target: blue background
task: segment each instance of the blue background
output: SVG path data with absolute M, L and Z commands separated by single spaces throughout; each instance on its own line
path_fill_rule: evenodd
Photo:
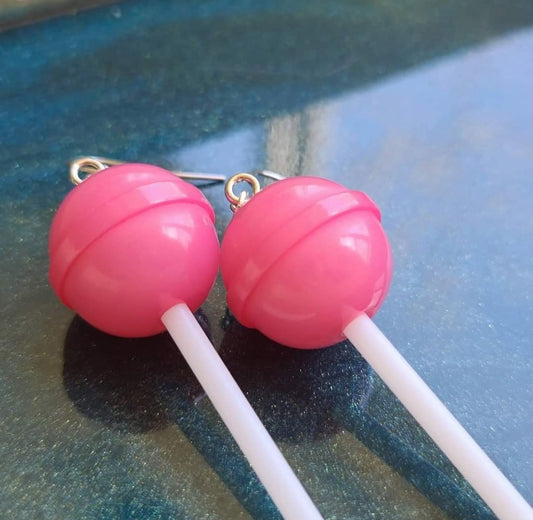
M 532 267 L 533 211 L 533 5 L 530 1 L 448 2 L 202 2 L 132 1 L 7 31 L 0 36 L 1 292 L 1 394 L 0 517 L 23 519 L 274 519 L 278 514 L 167 335 L 141 340 L 116 339 L 96 331 L 59 304 L 47 282 L 47 233 L 53 213 L 69 189 L 66 164 L 73 156 L 94 154 L 188 169 L 226 173 L 266 167 L 287 175 L 321 175 L 368 193 L 380 205 L 396 263 L 392 291 L 375 321 L 523 494 L 533 503 Z M 308 353 L 286 349 L 241 326 L 226 315 L 224 290 L 219 280 L 198 318 L 326 519 L 491 519 L 492 514 L 348 344 Z M 220 237 L 232 217 L 219 184 L 204 189 L 216 210 Z

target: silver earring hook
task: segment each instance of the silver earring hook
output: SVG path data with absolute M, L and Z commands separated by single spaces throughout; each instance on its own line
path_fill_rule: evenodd
M 257 176 L 263 176 L 278 181 L 286 178 L 280 174 L 267 170 L 256 170 L 258 171 L 237 173 L 228 179 L 225 186 L 225 194 L 227 199 L 230 203 L 230 207 L 233 212 L 235 212 L 244 205 L 255 195 L 262 189 Z M 236 185 L 243 182 L 248 184 L 251 188 L 252 193 L 251 195 L 244 189 L 237 194 L 234 189 Z
M 111 166 L 126 164 L 126 162 L 113 159 L 94 156 L 78 157 L 71 161 L 69 167 L 69 173 L 71 182 L 76 185 L 80 184 L 86 177 L 82 178 L 79 173 L 84 173 L 88 176 L 103 170 Z M 177 176 L 184 179 L 195 180 L 201 180 L 215 182 L 222 182 L 226 181 L 227 177 L 223 175 L 205 173 L 193 172 L 171 171 Z

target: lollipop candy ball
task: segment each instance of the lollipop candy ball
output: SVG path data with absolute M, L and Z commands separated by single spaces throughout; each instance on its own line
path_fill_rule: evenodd
M 255 328 L 278 343 L 297 348 L 315 348 L 328 346 L 344 339 L 342 331 L 349 322 L 363 312 L 371 316 L 376 312 L 386 296 L 392 276 L 392 259 L 388 240 L 382 227 L 379 209 L 364 193 L 350 190 L 329 180 L 312 177 L 295 177 L 276 182 L 257 194 L 236 213 L 226 232 L 221 249 L 221 271 L 227 291 L 228 306 L 239 321 L 247 327 Z
M 126 164 L 109 168 L 91 176 L 72 190 L 62 203 L 52 223 L 49 242 L 51 284 L 61 301 L 98 329 L 115 335 L 127 337 L 144 337 L 165 330 L 160 318 L 164 312 L 177 303 L 186 303 L 193 312 L 202 304 L 214 282 L 218 268 L 219 252 L 218 240 L 214 226 L 214 211 L 201 191 L 164 169 L 144 164 Z

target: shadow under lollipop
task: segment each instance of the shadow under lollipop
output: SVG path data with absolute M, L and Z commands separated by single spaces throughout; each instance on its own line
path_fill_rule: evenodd
M 493 520 L 494 516 L 424 431 L 418 426 L 393 395 L 376 377 L 368 364 L 347 341 L 328 349 L 306 350 L 287 348 L 271 340 L 256 330 L 243 327 L 228 312 L 225 321 L 226 332 L 219 353 L 274 439 L 281 442 L 298 443 L 320 440 L 344 430 L 350 432 L 369 449 L 401 475 L 433 503 L 458 520 Z M 353 501 L 357 500 L 358 491 L 354 482 Z M 399 420 L 395 426 L 392 416 Z
M 80 412 L 91 419 L 120 432 L 143 433 L 164 428 L 171 424 L 176 424 L 238 500 L 254 519 L 267 520 L 281 518 L 272 501 L 224 426 L 214 412 L 200 385 L 167 333 L 140 339 L 119 338 L 100 331 L 76 316 L 67 331 L 64 349 L 63 381 L 67 394 Z M 203 328 L 207 329 L 207 319 L 200 311 L 195 314 Z
M 222 358 L 274 439 L 278 441 L 295 443 L 321 439 L 339 432 L 342 428 L 331 414 L 336 401 L 348 395 L 352 404 L 357 407 L 363 406 L 370 392 L 369 366 L 360 356 L 340 345 L 330 349 L 306 351 L 287 348 L 271 340 L 256 330 L 246 328 L 230 317 L 227 323 L 227 329 L 219 351 Z

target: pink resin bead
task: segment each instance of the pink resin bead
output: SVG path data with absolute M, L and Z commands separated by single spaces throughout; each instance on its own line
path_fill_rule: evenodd
M 203 303 L 214 282 L 218 268 L 219 246 L 214 224 L 214 211 L 201 191 L 164 169 L 144 164 L 126 164 L 109 168 L 91 176 L 72 190 L 62 203 L 52 223 L 49 242 L 51 284 L 61 301 L 74 310 L 95 327 L 112 334 L 127 337 L 141 337 L 155 334 L 165 330 L 161 320 L 162 314 L 177 303 L 186 303 L 193 312 Z
M 228 306 L 239 321 L 247 327 L 256 328 L 275 341 L 295 348 L 315 348 L 328 346 L 344 339 L 342 329 L 363 311 L 372 317 L 386 297 L 392 275 L 392 258 L 388 240 L 382 227 L 379 209 L 364 193 L 350 190 L 329 180 L 313 177 L 295 177 L 276 182 L 257 194 L 245 205 L 237 211 L 225 234 L 221 250 L 221 271 L 227 290 Z

